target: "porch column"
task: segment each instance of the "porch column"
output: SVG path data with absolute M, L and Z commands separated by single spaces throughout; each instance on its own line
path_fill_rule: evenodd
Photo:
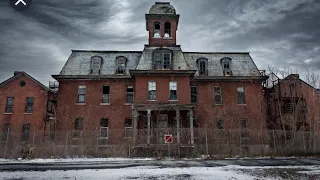
M 193 111 L 191 108 L 189 111 L 189 116 L 190 120 L 189 118 L 190 122 L 190 131 L 191 145 L 194 145 L 194 135 L 193 120 Z
M 177 129 L 177 143 L 180 144 L 180 113 L 178 108 L 176 111 L 176 115 Z
M 151 115 L 151 111 L 149 108 L 147 111 L 147 144 L 150 145 L 150 129 Z
M 133 135 L 132 140 L 133 138 L 133 143 L 135 146 L 137 137 L 138 131 L 138 123 L 139 115 L 138 111 L 134 110 L 133 109 L 132 115 L 133 113 Z

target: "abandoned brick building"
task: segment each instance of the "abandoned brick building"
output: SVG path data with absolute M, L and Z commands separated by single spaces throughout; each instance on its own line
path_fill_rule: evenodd
M 25 72 L 16 71 L 13 76 L 0 84 L 0 123 L 2 130 L 0 134 L 1 141 L 5 141 L 8 137 L 6 136 L 11 132 L 11 137 L 8 138 L 13 138 L 18 141 L 27 142 L 31 140 L 32 141 L 33 132 L 37 131 L 39 137 L 48 136 L 50 135 L 50 128 L 53 129 L 54 127 L 52 123 L 53 115 L 54 103 L 50 101 L 53 97 L 53 92 L 47 87 L 35 79 Z
M 319 90 L 315 88 L 303 80 L 299 78 L 299 74 L 291 74 L 286 77 L 281 79 L 273 73 L 269 75 L 269 79 L 264 82 L 267 112 L 267 119 L 268 129 L 288 130 L 297 131 L 307 131 L 312 130 L 319 131 L 320 114 L 318 108 L 319 108 L 320 98 Z
M 56 131 L 73 130 L 73 138 L 79 138 L 87 131 L 100 130 L 100 140 L 109 143 L 121 142 L 131 136 L 135 146 L 150 146 L 157 143 L 164 143 L 164 134 L 173 134 L 174 142 L 191 146 L 195 144 L 197 136 L 196 127 L 207 127 L 215 129 L 266 129 L 266 118 L 264 108 L 264 97 L 262 83 L 266 78 L 265 74 L 257 68 L 249 53 L 245 52 L 183 52 L 181 46 L 177 44 L 177 35 L 179 16 L 173 6 L 165 2 L 156 2 L 145 16 L 146 26 L 149 36 L 148 44 L 144 45 L 143 51 L 111 51 L 73 50 L 70 56 L 59 74 L 53 76 L 59 83 Z

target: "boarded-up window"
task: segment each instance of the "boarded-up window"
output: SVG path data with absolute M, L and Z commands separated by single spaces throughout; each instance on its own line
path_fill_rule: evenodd
M 246 104 L 245 97 L 245 92 L 244 87 L 239 87 L 237 88 L 238 100 L 238 104 Z
M 191 103 L 197 103 L 197 86 L 191 86 Z
M 214 89 L 214 104 L 217 105 L 223 104 L 222 103 L 221 87 L 220 86 L 215 86 Z

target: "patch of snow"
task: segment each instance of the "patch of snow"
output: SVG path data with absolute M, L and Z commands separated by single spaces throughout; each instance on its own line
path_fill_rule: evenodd
M 215 179 L 220 180 L 228 179 L 247 180 L 251 180 L 256 179 L 256 177 L 239 172 L 230 169 L 226 169 L 221 167 L 198 167 L 176 168 L 159 168 L 154 166 L 152 167 L 141 167 L 117 169 L 109 169 L 87 170 L 79 170 L 57 171 L 47 171 L 41 172 L 37 171 L 25 172 L 0 172 L 0 178 L 15 179 L 75 179 L 79 180 L 96 179 L 114 179 L 112 180 L 121 179 L 161 179 L 165 180 L 178 179 L 199 179 L 208 180 Z

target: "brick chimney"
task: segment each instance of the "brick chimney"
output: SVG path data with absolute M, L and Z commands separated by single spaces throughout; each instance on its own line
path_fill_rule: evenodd
M 14 76 L 15 76 L 21 73 L 21 71 L 14 71 Z

